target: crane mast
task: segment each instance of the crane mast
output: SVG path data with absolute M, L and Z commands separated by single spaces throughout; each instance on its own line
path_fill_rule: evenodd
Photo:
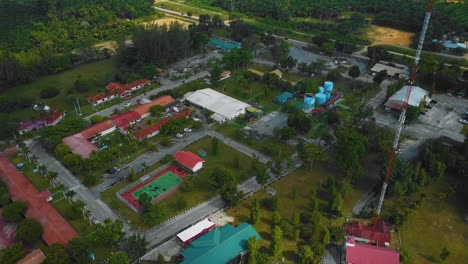
M 378 203 L 376 213 L 377 217 L 380 216 L 381 211 L 383 204 L 387 187 L 392 173 L 397 152 L 400 138 L 405 122 L 406 116 L 406 112 L 412 88 L 414 83 L 419 62 L 426 33 L 428 28 L 431 15 L 434 3 L 434 0 L 430 0 L 427 8 L 424 20 L 423 25 L 419 39 L 414 62 L 411 71 L 409 82 L 407 89 L 405 98 L 404 103 L 400 106 L 401 110 L 399 117 L 398 124 L 394 140 L 392 146 L 392 151 L 390 155 L 385 177 Z

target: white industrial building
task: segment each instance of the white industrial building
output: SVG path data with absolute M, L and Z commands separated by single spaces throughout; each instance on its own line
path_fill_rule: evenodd
M 231 97 L 216 91 L 210 88 L 205 88 L 207 89 L 197 90 L 192 93 L 185 96 L 186 100 L 192 104 L 215 113 L 209 117 L 220 123 L 225 121 L 230 120 L 240 115 L 245 114 L 245 109 L 251 106 L 248 104 Z
M 422 103 L 426 104 L 432 100 L 429 97 L 429 92 L 417 86 L 413 86 L 411 92 L 410 97 L 409 95 L 408 105 L 412 106 L 417 107 Z M 401 110 L 403 106 L 406 97 L 408 86 L 405 86 L 391 96 L 390 97 L 385 104 L 387 110 L 395 109 L 396 110 Z
M 385 70 L 387 74 L 388 77 L 392 77 L 404 79 L 408 79 L 408 76 L 409 72 L 406 66 L 395 64 L 393 63 L 394 66 L 386 65 L 382 63 L 376 63 L 371 69 L 371 71 L 375 74 L 380 72 L 381 71 Z

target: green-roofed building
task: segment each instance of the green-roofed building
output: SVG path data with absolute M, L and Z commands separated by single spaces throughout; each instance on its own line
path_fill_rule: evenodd
M 238 42 L 225 39 L 217 38 L 211 38 L 210 40 L 210 44 L 217 48 L 228 51 L 230 51 L 234 49 L 242 47 L 240 42 Z
M 276 96 L 276 101 L 282 104 L 283 104 L 289 101 L 290 99 L 290 98 L 294 97 L 294 94 L 289 92 L 284 92 L 280 94 L 281 95 Z
M 243 223 L 235 227 L 231 225 L 226 225 L 220 228 L 215 228 L 202 236 L 191 242 L 191 247 L 188 248 L 181 253 L 184 258 L 183 262 L 180 264 L 200 264 L 213 263 L 220 264 L 227 263 L 245 251 L 247 246 L 247 242 L 250 237 L 256 237 L 258 241 L 262 238 L 260 236 L 253 227 L 253 226 L 247 223 Z

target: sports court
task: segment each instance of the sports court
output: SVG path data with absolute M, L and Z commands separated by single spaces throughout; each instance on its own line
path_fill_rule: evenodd
M 180 167 L 174 164 L 156 174 L 149 179 L 137 185 L 122 193 L 121 196 L 124 199 L 135 209 L 139 211 L 141 208 L 138 202 L 140 196 L 145 193 L 149 195 L 152 199 L 152 202 L 159 201 L 165 198 L 177 190 L 180 185 L 185 177 L 189 173 Z
M 182 179 L 181 179 L 173 173 L 171 172 L 167 172 L 167 173 L 158 178 L 146 185 L 136 191 L 132 192 L 133 196 L 139 199 L 141 195 L 145 194 L 145 193 L 149 195 L 152 199 L 152 200 L 156 198 L 167 191 L 173 188 L 182 182 Z

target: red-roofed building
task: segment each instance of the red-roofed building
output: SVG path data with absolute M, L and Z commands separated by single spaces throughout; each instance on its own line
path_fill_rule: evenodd
M 39 249 L 35 249 L 17 262 L 15 263 L 18 264 L 40 264 L 44 262 L 46 258 L 45 254 Z
M 117 82 L 112 82 L 106 85 L 107 93 L 102 93 L 92 96 L 88 97 L 87 100 L 95 106 L 99 104 L 103 103 L 118 97 L 119 96 L 122 98 L 128 99 L 131 95 L 131 92 L 142 88 L 146 85 L 152 83 L 148 80 L 144 79 L 143 80 L 139 80 L 123 85 Z
M 62 139 L 63 143 L 70 147 L 72 153 L 77 154 L 81 156 L 86 159 L 90 157 L 91 153 L 100 150 L 90 142 L 97 136 L 102 136 L 110 133 L 115 130 L 115 126 L 111 120 L 106 120 L 91 126 L 78 133 Z
M 391 240 L 391 236 L 390 229 L 388 225 L 386 225 L 384 221 L 380 220 L 377 224 L 377 226 L 364 224 L 358 221 L 354 221 L 348 224 L 344 224 L 343 228 L 347 236 L 353 236 L 357 241 L 381 247 L 385 247 L 390 245 Z
M 100 104 L 111 100 L 117 97 L 115 94 L 107 94 L 102 93 L 87 97 L 87 101 L 94 105 L 95 106 Z
M 126 133 L 127 133 L 129 126 L 134 124 L 141 120 L 142 116 L 138 113 L 134 111 L 129 111 L 125 113 L 113 118 L 112 120 L 113 122 L 121 132 Z
M 63 114 L 60 110 L 55 109 L 48 113 L 47 114 L 45 118 L 41 118 L 35 121 L 35 122 L 31 121 L 27 121 L 20 124 L 18 128 L 18 132 L 21 134 L 26 133 L 24 132 L 35 130 L 33 129 L 38 129 L 49 126 L 54 126 L 60 122 L 63 118 Z
M 133 136 L 138 139 L 149 138 L 158 134 L 160 129 L 171 120 L 176 119 L 183 117 L 186 117 L 191 114 L 192 111 L 189 108 L 189 110 L 178 113 L 172 117 L 163 119 L 159 122 L 148 127 L 142 129 L 138 131 L 134 132 Z
M 399 264 L 399 252 L 395 250 L 387 248 L 383 248 L 370 245 L 356 243 L 353 237 L 346 237 L 346 263 L 349 264 Z
M 25 215 L 34 219 L 40 223 L 43 228 L 43 233 L 42 237 L 46 244 L 50 246 L 55 243 L 65 244 L 73 238 L 79 235 L 77 233 L 68 223 L 47 201 L 46 197 L 50 196 L 50 193 L 47 191 L 39 193 L 37 190 L 19 170 L 8 160 L 4 158 L 0 158 L 0 176 L 7 186 L 10 194 L 13 201 L 21 201 L 26 203 L 28 207 L 26 211 Z
M 197 155 L 189 151 L 178 151 L 175 155 L 174 157 L 176 162 L 185 168 L 194 173 L 198 171 L 203 168 L 203 163 L 204 165 L 205 160 L 201 158 Z
M 85 138 L 89 140 L 98 135 L 103 136 L 112 132 L 115 130 L 115 126 L 111 120 L 107 120 L 100 122 L 93 125 L 85 129 L 80 132 L 83 136 Z
M 165 107 L 166 107 L 171 104 L 175 101 L 171 96 L 167 95 L 156 98 L 149 103 L 139 105 L 131 109 L 141 115 L 142 119 L 143 118 L 147 117 L 150 113 L 150 109 L 152 106 L 159 105 Z

